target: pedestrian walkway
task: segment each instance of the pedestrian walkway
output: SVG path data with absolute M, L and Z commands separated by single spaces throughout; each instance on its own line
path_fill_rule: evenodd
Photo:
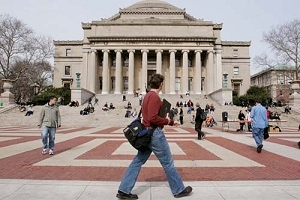
M 128 143 L 122 133 L 122 127 L 91 127 L 71 128 L 65 127 L 58 130 L 56 137 L 55 155 L 42 155 L 41 150 L 40 128 L 32 127 L 7 126 L 0 128 L 0 200 L 26 199 L 70 199 L 91 200 L 95 199 L 108 200 L 114 199 L 123 174 L 136 152 Z M 271 134 L 269 139 L 264 142 L 264 147 L 261 154 L 257 154 L 254 140 L 248 132 L 221 132 L 220 127 L 203 129 L 206 133 L 206 139 L 202 141 L 196 140 L 197 134 L 192 128 L 179 128 L 168 127 L 164 129 L 175 161 L 176 166 L 186 185 L 191 185 L 194 189 L 192 195 L 183 199 L 233 200 L 248 199 L 285 199 L 300 199 L 300 150 L 297 144 L 300 139 L 300 133 L 294 128 L 284 127 L 283 132 Z M 133 192 L 139 194 L 139 199 L 148 200 L 161 200 L 173 198 L 171 193 L 162 168 L 155 156 L 151 155 L 149 160 L 143 167 Z

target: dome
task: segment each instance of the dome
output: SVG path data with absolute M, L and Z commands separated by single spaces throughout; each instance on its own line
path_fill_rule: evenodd
M 174 12 L 184 12 L 184 10 L 177 7 L 173 5 L 163 1 L 157 0 L 144 0 L 139 2 L 138 2 L 124 9 L 121 10 L 124 11 L 128 11 L 126 12 L 132 11 L 141 11 L 150 10 L 153 12 L 157 11 Z

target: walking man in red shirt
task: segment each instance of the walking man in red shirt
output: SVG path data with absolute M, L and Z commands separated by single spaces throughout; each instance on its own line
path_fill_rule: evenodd
M 157 74 L 153 74 L 150 79 L 150 85 L 151 89 L 145 96 L 143 101 L 142 108 L 143 123 L 147 128 L 154 129 L 153 133 L 149 147 L 149 150 L 143 152 L 139 151 L 127 169 L 125 173 L 119 188 L 117 196 L 120 199 L 138 199 L 137 195 L 131 193 L 136 181 L 142 166 L 148 159 L 152 152 L 153 152 L 160 162 L 163 167 L 169 183 L 171 191 L 175 198 L 178 198 L 190 195 L 192 191 L 192 187 L 189 186 L 185 187 L 179 174 L 174 165 L 174 161 L 171 153 L 170 148 L 165 136 L 163 129 L 164 125 L 177 126 L 180 124 L 178 121 L 174 121 L 169 118 L 169 115 L 165 118 L 160 117 L 159 113 L 162 103 L 159 97 L 159 93 L 162 89 L 163 86 L 164 76 Z

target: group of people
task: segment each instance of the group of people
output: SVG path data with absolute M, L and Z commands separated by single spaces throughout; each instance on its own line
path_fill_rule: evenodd
M 177 170 L 174 165 L 174 160 L 171 153 L 170 148 L 164 133 L 164 126 L 179 126 L 180 122 L 176 120 L 172 120 L 168 115 L 164 118 L 159 115 L 159 111 L 162 105 L 159 94 L 163 87 L 164 76 L 157 74 L 153 74 L 150 79 L 151 90 L 145 95 L 142 105 L 143 124 L 146 128 L 154 130 L 152 132 L 151 141 L 146 151 L 138 151 L 125 172 L 117 192 L 117 198 L 122 199 L 138 199 L 138 195 L 131 193 L 141 169 L 142 165 L 144 165 L 152 153 L 157 157 L 165 172 L 171 191 L 175 198 L 179 198 L 187 196 L 191 194 L 193 189 L 191 186 L 185 186 Z M 57 99 L 56 97 L 51 97 L 49 101 L 42 109 L 40 115 L 38 126 L 42 128 L 42 154 L 48 153 L 52 156 L 54 153 L 54 144 L 56 129 L 61 127 L 61 119 L 58 106 L 56 105 Z M 252 123 L 252 131 L 253 137 L 256 143 L 258 153 L 261 153 L 263 146 L 262 142 L 264 130 L 268 125 L 268 121 L 266 113 L 266 108 L 261 105 L 259 100 L 257 100 L 249 115 Z M 201 108 L 199 103 L 196 103 L 195 130 L 197 131 L 199 140 L 204 139 L 205 133 L 201 131 L 202 125 L 206 118 L 205 110 Z M 243 119 L 247 119 L 245 115 Z M 300 149 L 300 141 L 298 144 Z
M 212 114 L 214 113 L 215 109 L 215 107 L 213 103 L 209 104 L 211 105 L 207 104 L 206 104 L 205 108 L 205 112 Z
M 109 107 L 107 101 L 102 108 L 103 112 L 104 111 L 114 110 L 115 108 L 113 104 L 114 103 L 110 103 Z
M 76 101 L 72 100 L 68 105 L 71 107 L 79 107 L 79 103 L 76 99 Z

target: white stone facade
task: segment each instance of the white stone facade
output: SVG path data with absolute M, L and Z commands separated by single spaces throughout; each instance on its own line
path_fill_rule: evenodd
M 184 10 L 162 1 L 156 0 L 148 0 L 139 2 L 119 11 L 120 12 L 110 18 L 81 24 L 85 34 L 83 40 L 77 41 L 54 41 L 55 47 L 55 67 L 53 83 L 54 87 L 70 86 L 72 88 L 83 88 L 97 94 L 121 94 L 126 93 L 131 94 L 138 89 L 144 94 L 150 77 L 154 73 L 160 73 L 165 76 L 165 82 L 162 93 L 171 94 L 182 94 L 188 91 L 192 94 L 210 94 L 223 88 L 233 88 L 243 95 L 250 85 L 250 58 L 249 54 L 250 42 L 221 41 L 222 24 L 216 24 L 212 22 L 196 19 L 188 14 Z M 227 74 L 227 81 L 224 81 L 224 74 Z M 80 86 L 78 82 L 76 72 L 79 76 Z

